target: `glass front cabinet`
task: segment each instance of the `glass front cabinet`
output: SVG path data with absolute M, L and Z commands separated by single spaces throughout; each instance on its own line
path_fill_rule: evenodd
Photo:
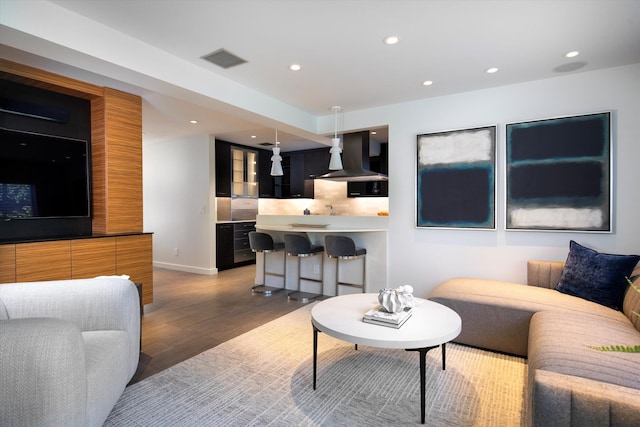
M 232 197 L 258 197 L 258 153 L 254 151 L 232 147 L 231 149 L 232 167 Z

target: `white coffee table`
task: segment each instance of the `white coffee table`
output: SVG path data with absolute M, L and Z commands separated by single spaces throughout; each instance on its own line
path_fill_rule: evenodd
M 445 344 L 458 336 L 461 331 L 461 318 L 456 312 L 445 306 L 428 300 L 418 300 L 419 304 L 414 309 L 412 316 L 398 329 L 366 323 L 362 320 L 364 313 L 378 305 L 377 294 L 366 293 L 333 297 L 318 303 L 312 308 L 311 315 L 314 336 L 313 353 L 313 388 L 316 389 L 317 355 L 317 346 L 318 332 L 322 332 L 341 340 L 355 344 L 383 348 L 400 349 L 419 352 L 420 364 L 421 410 L 421 422 L 425 424 L 425 389 L 426 353 L 430 350 L 442 345 L 443 349 L 443 369 L 445 369 Z

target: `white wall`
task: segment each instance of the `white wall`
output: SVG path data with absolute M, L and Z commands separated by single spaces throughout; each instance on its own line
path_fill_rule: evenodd
M 216 217 L 209 204 L 213 183 L 211 178 L 213 146 L 208 135 L 201 135 L 143 146 L 143 180 L 144 230 L 153 233 L 154 266 L 205 274 L 213 274 L 217 272 L 215 265 L 215 238 L 213 222 Z M 178 255 L 173 251 L 178 248 Z
M 428 295 L 434 287 L 445 279 L 457 276 L 483 277 L 522 282 L 526 281 L 526 260 L 531 259 L 565 260 L 570 238 L 599 251 L 640 254 L 640 222 L 637 218 L 640 210 L 639 185 L 640 179 L 640 64 L 593 72 L 574 74 L 550 79 L 365 110 L 345 115 L 345 128 L 352 129 L 385 124 L 389 125 L 390 242 L 389 246 L 390 286 L 413 284 L 417 295 Z M 613 132 L 614 232 L 610 234 L 551 232 L 505 232 L 504 227 L 504 179 L 505 123 L 557 116 L 606 111 L 613 111 Z M 417 134 L 498 124 L 498 200 L 497 209 L 498 231 L 416 229 L 415 224 L 415 184 L 416 140 Z

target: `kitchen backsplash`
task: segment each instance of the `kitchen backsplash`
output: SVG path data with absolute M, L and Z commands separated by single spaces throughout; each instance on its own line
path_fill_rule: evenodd
M 315 199 L 259 199 L 259 215 L 302 215 L 304 210 L 308 209 L 311 214 L 327 215 L 331 213 L 327 205 L 332 205 L 335 215 L 366 216 L 373 216 L 381 212 L 388 212 L 388 197 L 371 197 L 347 198 L 347 183 L 321 180 L 315 180 L 314 185 Z

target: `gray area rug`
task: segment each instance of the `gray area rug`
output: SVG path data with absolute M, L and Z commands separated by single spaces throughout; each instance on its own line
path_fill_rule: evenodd
M 353 345 L 319 333 L 317 390 L 312 390 L 312 330 L 310 312 L 312 305 L 308 305 L 242 335 L 127 388 L 104 426 L 359 426 L 416 425 L 420 424 L 419 387 L 418 353 L 359 346 L 357 352 Z M 447 344 L 447 370 L 441 370 L 441 349 L 434 349 L 427 354 L 426 424 L 431 426 L 521 426 L 527 365 L 524 359 L 452 344 Z

